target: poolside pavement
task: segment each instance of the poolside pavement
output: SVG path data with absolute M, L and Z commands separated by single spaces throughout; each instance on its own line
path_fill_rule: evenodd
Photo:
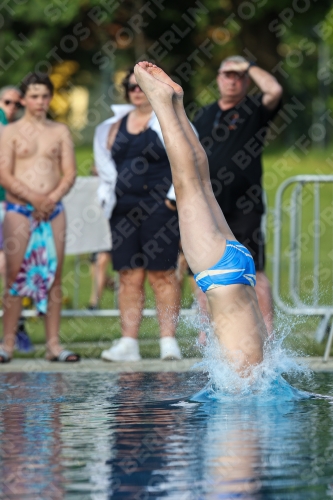
M 0 373 L 35 372 L 78 372 L 82 373 L 89 372 L 111 372 L 115 373 L 144 372 L 175 372 L 200 371 L 204 370 L 201 358 L 186 358 L 179 361 L 162 361 L 159 359 L 144 359 L 138 362 L 105 362 L 99 359 L 84 359 L 78 363 L 71 363 L 49 362 L 43 359 L 14 359 L 9 363 L 0 365 Z M 325 364 L 322 357 L 312 357 L 302 358 L 294 358 L 316 372 L 333 372 L 333 358 L 330 358 Z

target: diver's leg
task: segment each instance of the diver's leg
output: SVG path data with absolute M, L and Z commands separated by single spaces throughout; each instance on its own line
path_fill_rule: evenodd
M 192 148 L 196 158 L 196 162 L 198 173 L 202 183 L 206 198 L 219 229 L 227 239 L 235 239 L 225 219 L 220 207 L 217 202 L 211 185 L 208 161 L 207 156 L 190 123 L 187 117 L 183 104 L 183 92 L 181 87 L 176 83 L 160 68 L 150 63 L 147 70 L 151 74 L 157 79 L 171 86 L 174 90 L 173 101 L 173 106 L 181 126 L 186 137 Z
M 187 260 L 194 273 L 200 272 L 214 265 L 224 253 L 226 237 L 220 231 L 206 197 L 198 170 L 196 157 L 193 148 L 185 135 L 173 106 L 174 89 L 167 84 L 154 78 L 147 70 L 143 62 L 135 66 L 135 76 L 140 86 L 150 101 L 159 121 L 162 131 L 166 148 L 170 163 L 177 200 L 180 228 L 183 248 Z

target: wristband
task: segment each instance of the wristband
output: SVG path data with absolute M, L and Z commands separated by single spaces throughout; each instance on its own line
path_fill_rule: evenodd
M 257 63 L 253 61 L 250 61 L 249 64 L 247 71 L 248 72 L 251 67 L 256 66 L 257 66 Z

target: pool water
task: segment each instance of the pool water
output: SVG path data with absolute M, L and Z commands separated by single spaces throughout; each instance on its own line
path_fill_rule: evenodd
M 182 373 L 147 373 L 113 374 L 84 373 L 60 374 L 0 374 L 0 499 L 69 499 L 118 500 L 172 499 L 176 500 L 227 499 L 321 500 L 333 498 L 333 407 L 331 398 L 299 397 L 243 398 L 218 402 L 215 398 L 194 396 L 207 382 L 205 374 L 198 372 Z M 333 397 L 333 374 L 316 373 L 312 378 L 288 379 L 297 388 Z

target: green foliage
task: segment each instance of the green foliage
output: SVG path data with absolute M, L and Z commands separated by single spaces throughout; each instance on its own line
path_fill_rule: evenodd
M 98 5 L 99 1 L 66 0 L 59 2 L 51 2 L 47 0 L 35 0 L 33 5 L 29 2 L 12 3 L 10 10 L 11 14 L 4 17 L 0 41 L 0 51 L 2 55 L 0 66 L 1 85 L 11 84 L 19 82 L 25 74 L 35 69 L 43 71 L 47 71 L 62 60 L 78 60 L 83 67 L 88 59 L 90 69 L 96 69 L 91 60 L 93 55 L 100 46 L 100 40 L 96 24 L 91 21 L 89 14 L 94 6 Z M 1 72 L 1 68 L 9 70 Z M 89 43 L 84 44 L 88 39 Z
M 102 1 L 96 0 L 37 0 L 33 3 L 25 1 L 17 2 L 13 0 L 0 9 L 1 36 L 0 41 L 0 86 L 18 83 L 24 75 L 35 69 L 50 70 L 60 61 L 73 60 L 78 63 L 77 72 L 64 85 L 69 87 L 76 84 L 88 86 L 94 95 L 107 94 L 107 90 L 113 85 L 115 72 L 131 66 L 136 60 L 144 57 L 153 60 L 172 73 L 185 88 L 186 103 L 196 100 L 199 106 L 212 102 L 217 96 L 214 86 L 216 71 L 222 59 L 234 53 L 239 53 L 251 58 L 256 58 L 260 66 L 274 72 L 284 87 L 286 100 L 295 95 L 307 106 L 302 119 L 294 124 L 295 131 L 302 131 L 309 126 L 320 110 L 330 106 L 329 86 L 331 82 L 330 56 L 333 46 L 332 8 L 330 0 L 299 2 L 264 0 L 185 0 L 181 2 L 157 0 L 146 2 L 142 0 Z M 324 48 L 328 54 L 318 71 L 319 52 Z M 115 94 L 111 92 L 108 100 L 116 99 Z M 275 69 L 281 63 L 281 70 Z
M 0 41 L 0 48 L 4 65 L 11 65 L 1 75 L 1 84 L 13 83 L 35 67 L 39 61 L 48 60 L 53 66 L 56 62 L 56 57 L 48 55 L 55 47 L 59 58 L 77 60 L 81 67 L 98 74 L 101 68 L 91 60 L 98 50 L 110 58 L 111 65 L 115 56 L 116 67 L 125 67 L 144 53 L 178 75 L 185 87 L 199 91 L 212 81 L 221 59 L 235 52 L 248 51 L 258 58 L 260 64 L 269 69 L 282 58 L 284 60 L 292 50 L 301 50 L 305 59 L 301 64 L 291 63 L 287 69 L 291 76 L 285 83 L 290 92 L 316 91 L 316 74 L 314 70 L 317 54 L 316 49 L 300 49 L 299 43 L 306 38 L 317 46 L 320 33 L 325 36 L 325 43 L 332 45 L 333 39 L 330 17 L 331 0 L 324 0 L 311 4 L 309 8 L 291 4 L 290 0 L 282 0 L 277 3 L 272 0 L 246 2 L 239 0 L 207 0 L 202 2 L 190 0 L 146 3 L 140 0 L 125 0 L 121 2 L 100 2 L 96 0 L 64 0 L 60 2 L 51 2 L 47 0 L 36 0 L 33 5 L 29 2 L 10 2 L 10 15 L 3 16 L 2 35 Z M 189 79 L 183 78 L 178 66 L 187 61 L 193 73 Z M 200 45 L 207 40 L 212 44 L 211 55 L 205 54 Z M 117 52 L 105 50 L 104 43 L 113 41 L 117 47 Z M 152 46 L 157 43 L 157 52 Z

